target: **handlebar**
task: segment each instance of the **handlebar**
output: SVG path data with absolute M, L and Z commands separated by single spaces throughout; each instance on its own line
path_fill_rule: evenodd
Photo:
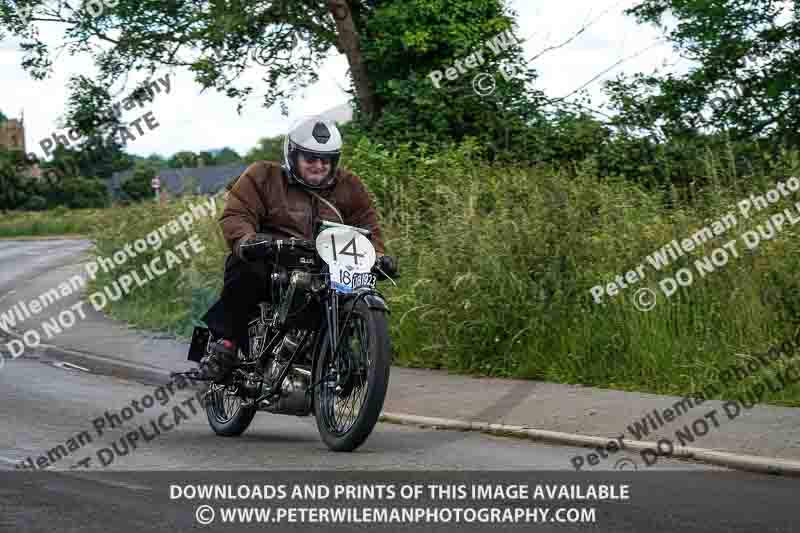
M 271 242 L 270 249 L 278 254 L 282 249 L 297 250 L 297 249 L 310 252 L 316 252 L 316 242 L 303 239 L 292 238 L 288 239 L 278 239 Z M 392 258 L 392 262 L 395 266 L 391 271 L 382 272 L 379 268 L 381 266 L 379 258 L 371 269 L 372 273 L 377 275 L 381 279 L 385 279 L 387 275 L 393 278 L 400 276 L 396 266 L 396 260 Z M 369 230 L 360 230 L 366 234 L 370 234 Z
M 281 239 L 273 241 L 271 246 L 273 250 L 278 251 L 285 247 L 291 249 L 298 248 L 309 251 L 316 251 L 316 244 L 314 241 L 292 238 L 287 240 Z

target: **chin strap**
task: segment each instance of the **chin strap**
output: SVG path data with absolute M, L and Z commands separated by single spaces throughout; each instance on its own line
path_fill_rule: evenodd
M 338 217 L 340 222 L 344 224 L 343 218 L 340 212 L 333 204 L 323 197 L 310 189 L 306 189 L 308 192 L 319 200 L 323 202 L 330 208 L 331 208 Z

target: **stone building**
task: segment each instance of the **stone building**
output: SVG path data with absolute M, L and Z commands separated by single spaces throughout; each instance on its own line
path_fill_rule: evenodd
M 9 119 L 4 122 L 0 122 L 0 147 L 9 150 L 19 150 L 26 154 L 26 149 L 24 123 L 24 117 L 18 119 Z M 37 161 L 35 162 L 23 171 L 23 175 L 33 178 L 41 179 L 43 175 L 42 171 Z
M 8 150 L 20 150 L 26 153 L 25 137 L 24 124 L 22 119 L 10 119 L 0 124 L 0 147 L 4 147 Z

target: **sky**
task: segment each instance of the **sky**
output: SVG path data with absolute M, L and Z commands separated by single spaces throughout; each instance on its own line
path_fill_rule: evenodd
M 551 0 L 544 2 L 525 0 L 509 0 L 506 4 L 517 13 L 518 36 L 524 40 L 526 59 L 530 59 L 546 48 L 562 43 L 589 22 L 589 27 L 569 44 L 544 54 L 529 64 L 539 72 L 538 87 L 551 97 L 563 97 L 623 59 L 623 61 L 586 87 L 598 108 L 604 100 L 601 83 L 622 73 L 651 72 L 656 66 L 678 71 L 686 68 L 656 28 L 636 24 L 632 17 L 622 14 L 623 10 L 635 4 L 637 0 Z M 142 156 L 158 153 L 165 156 L 184 150 L 196 152 L 228 146 L 243 154 L 256 145 L 258 138 L 283 134 L 301 116 L 320 113 L 347 103 L 348 96 L 343 89 L 349 86 L 346 58 L 334 52 L 321 68 L 320 81 L 289 102 L 289 117 L 282 116 L 278 106 L 268 109 L 262 107 L 257 89 L 261 83 L 258 64 L 246 73 L 247 78 L 255 82 L 255 93 L 247 100 L 241 114 L 237 114 L 236 101 L 212 90 L 201 93 L 201 88 L 184 69 L 170 72 L 170 94 L 161 93 L 143 109 L 137 107 L 123 114 L 124 121 L 132 121 L 151 110 L 159 126 L 151 130 L 142 125 L 144 134 L 135 133 L 136 140 L 128 140 L 127 152 Z M 10 118 L 17 118 L 24 109 L 27 150 L 41 158 L 45 155 L 39 141 L 56 133 L 67 133 L 59 126 L 67 101 L 66 84 L 70 76 L 78 73 L 89 74 L 97 72 L 89 58 L 62 53 L 55 62 L 52 75 L 45 80 L 35 80 L 21 68 L 22 53 L 15 42 L 7 39 L 0 44 L 0 109 Z M 38 23 L 40 32 L 46 36 L 49 30 L 53 36 L 47 43 L 60 44 L 60 30 Z M 119 95 L 125 97 L 134 86 L 130 84 Z

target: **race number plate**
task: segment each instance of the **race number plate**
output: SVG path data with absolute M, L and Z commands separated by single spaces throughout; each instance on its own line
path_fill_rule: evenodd
M 374 287 L 376 278 L 370 272 L 376 258 L 375 249 L 367 238 L 356 230 L 346 226 L 327 228 L 319 234 L 316 240 L 316 245 L 319 255 L 329 266 L 334 289 L 339 292 L 348 293 L 360 287 Z

